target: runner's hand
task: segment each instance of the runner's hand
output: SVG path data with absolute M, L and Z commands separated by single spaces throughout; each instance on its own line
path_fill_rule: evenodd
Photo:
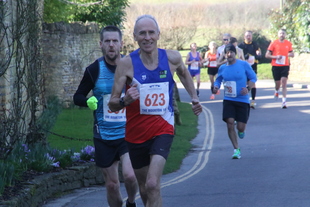
M 198 100 L 194 99 L 192 101 L 192 109 L 194 113 L 194 114 L 198 116 L 202 111 L 202 107 Z
M 90 97 L 87 101 L 87 106 L 92 110 L 96 110 L 97 108 L 97 103 L 98 101 L 96 97 L 94 96 Z
M 138 87 L 138 84 L 136 84 L 132 85 L 126 92 L 126 94 L 124 98 L 124 99 L 127 105 L 131 104 L 132 103 L 138 99 L 140 98 L 140 94 L 137 87 Z
M 213 89 L 213 93 L 215 93 L 216 94 L 219 89 L 218 87 L 214 87 Z

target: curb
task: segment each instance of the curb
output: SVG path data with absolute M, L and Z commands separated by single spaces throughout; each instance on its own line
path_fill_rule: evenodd
M 310 89 L 310 84 L 306 84 L 294 83 L 295 84 L 289 84 L 292 86 L 289 86 L 295 88 L 300 89 Z

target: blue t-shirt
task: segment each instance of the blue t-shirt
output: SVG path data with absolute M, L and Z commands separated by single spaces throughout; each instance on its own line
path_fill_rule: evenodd
M 220 88 L 222 82 L 223 82 L 224 88 L 224 100 L 228 100 L 247 103 L 250 103 L 249 96 L 249 94 L 245 95 L 241 95 L 242 88 L 247 86 L 247 81 L 250 81 L 256 83 L 257 79 L 256 75 L 252 68 L 247 62 L 238 59 L 237 58 L 235 63 L 231 65 L 227 65 L 225 64 L 220 66 L 218 73 L 218 75 L 214 84 L 214 86 Z

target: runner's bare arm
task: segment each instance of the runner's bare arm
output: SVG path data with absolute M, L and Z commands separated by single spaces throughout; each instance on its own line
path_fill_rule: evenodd
M 225 54 L 226 53 L 222 52 L 217 60 L 217 63 L 218 67 L 228 62 L 227 61 L 225 58 Z
M 118 64 L 115 72 L 114 81 L 111 97 L 109 102 L 108 105 L 111 111 L 116 111 L 120 110 L 125 107 L 124 106 L 120 104 L 120 97 L 125 85 L 132 80 L 133 75 L 133 71 L 131 59 L 129 56 L 128 56 L 121 59 Z M 124 97 L 124 99 L 125 105 L 130 105 L 129 100 Z
M 271 59 L 276 59 L 277 57 L 278 56 L 273 56 L 271 51 L 267 50 L 265 56 L 266 58 Z
M 288 53 L 288 57 L 294 57 L 294 53 L 295 52 L 291 51 Z

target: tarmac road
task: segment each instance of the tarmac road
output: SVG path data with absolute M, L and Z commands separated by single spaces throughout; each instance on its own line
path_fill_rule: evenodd
M 310 91 L 305 84 L 295 89 L 291 83 L 288 89 L 287 109 L 281 109 L 281 97 L 277 101 L 273 99 L 274 87 L 273 81 L 260 80 L 257 84 L 257 109 L 252 109 L 246 131 L 246 135 L 243 140 L 239 140 L 242 156 L 241 160 L 232 160 L 233 148 L 228 137 L 225 123 L 221 120 L 223 93 L 217 95 L 215 100 L 210 100 L 210 83 L 202 83 L 200 94 L 200 100 L 204 108 L 203 112 L 199 117 L 199 134 L 192 142 L 194 146 L 192 150 L 184 160 L 180 170 L 162 177 L 162 188 L 163 206 L 168 207 L 178 206 L 183 207 L 228 207 L 232 206 L 245 207 L 310 207 L 310 139 L 310 128 L 309 124 L 310 118 Z M 105 197 L 106 193 L 103 185 L 75 190 L 69 194 L 58 199 L 47 202 L 43 207 L 104 207 L 108 206 Z M 189 102 L 189 97 L 184 88 L 178 87 L 182 101 Z M 138 195 L 136 201 L 139 207 L 143 205 Z M 125 195 L 123 184 L 122 191 Z

